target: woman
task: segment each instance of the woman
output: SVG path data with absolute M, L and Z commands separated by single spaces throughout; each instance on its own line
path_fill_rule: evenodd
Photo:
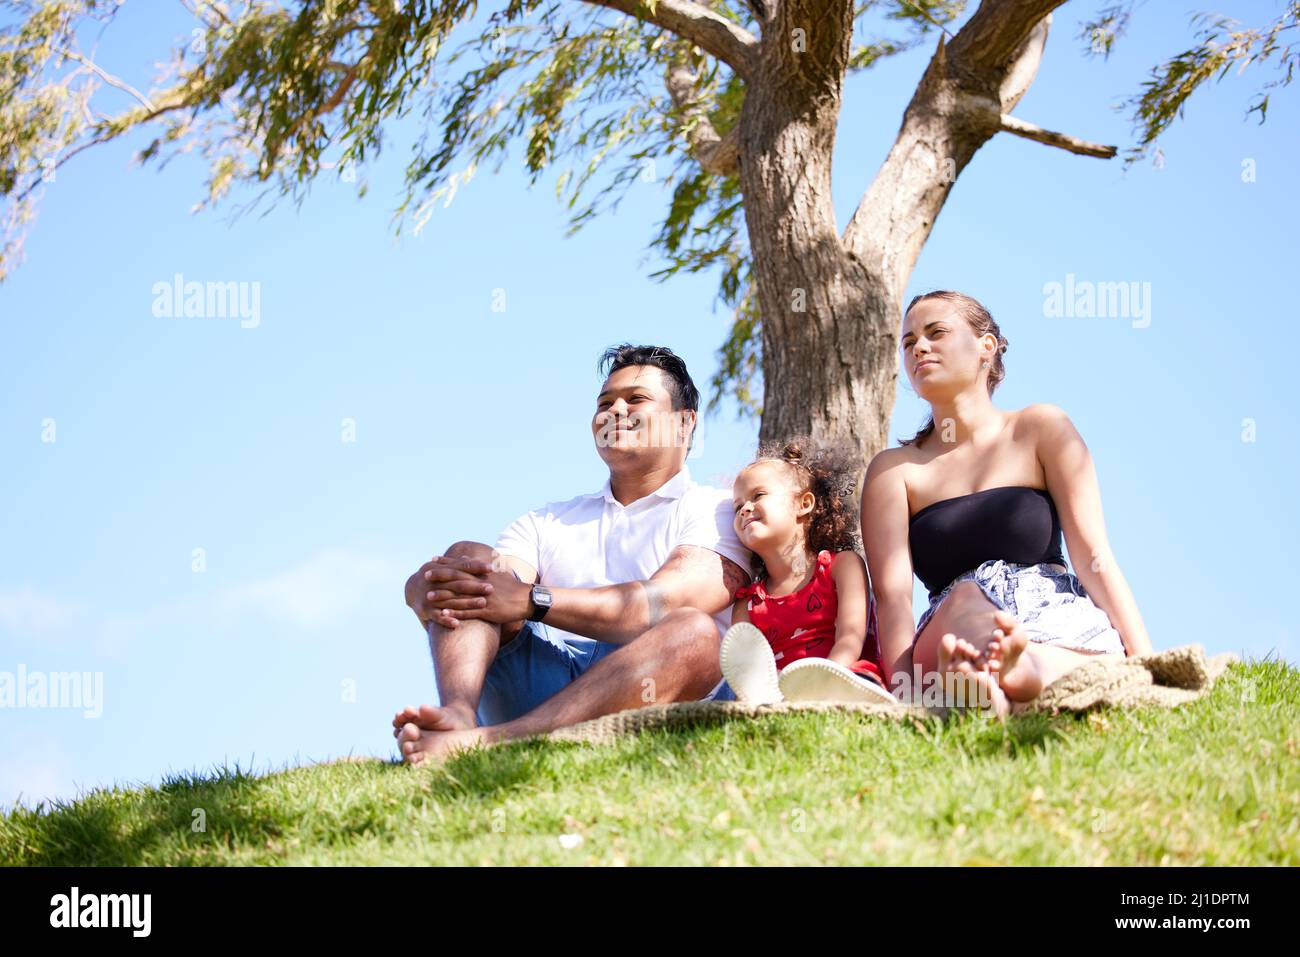
M 939 290 L 916 297 L 905 312 L 901 336 L 902 363 L 916 393 L 931 405 L 932 419 L 913 438 L 874 457 L 867 470 L 862 499 L 863 539 L 877 604 L 882 661 L 893 689 L 917 673 L 954 672 L 968 676 L 999 716 L 1006 714 L 1011 703 L 1029 701 L 1058 677 L 1097 655 L 1147 654 L 1152 648 L 1130 589 L 1109 551 L 1095 472 L 1088 449 L 1064 411 L 1042 403 L 1015 412 L 996 409 L 990 397 L 1005 374 L 1002 356 L 1008 345 L 988 311 L 971 296 Z M 929 588 L 931 604 L 914 629 L 911 617 L 913 572 Z M 1062 531 L 1076 575 L 1068 571 L 1061 549 Z

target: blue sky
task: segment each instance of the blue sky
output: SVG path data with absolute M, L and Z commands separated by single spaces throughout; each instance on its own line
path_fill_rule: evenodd
M 568 240 L 549 177 L 529 191 L 515 151 L 499 176 L 485 169 L 415 236 L 395 241 L 391 221 L 406 155 L 394 148 L 368 173 L 370 195 L 359 201 L 351 184 L 321 181 L 300 210 L 284 203 L 264 218 L 188 212 L 202 194 L 203 169 L 189 157 L 160 170 L 132 166 L 133 141 L 84 154 L 57 172 L 28 243 L 28 260 L 0 290 L 0 531 L 0 670 L 102 672 L 102 716 L 40 708 L 0 709 L 0 807 L 233 762 L 264 768 L 351 754 L 392 754 L 388 723 L 395 708 L 433 697 L 424 633 L 401 599 L 406 576 L 458 538 L 489 539 L 528 507 L 598 488 L 605 478 L 588 430 L 602 348 L 622 340 L 666 343 L 684 355 L 698 383 L 708 382 L 729 316 L 713 306 L 715 276 L 653 283 L 646 248 L 667 203 L 664 184 L 639 183 L 617 211 Z M 955 287 L 983 300 L 1010 340 L 1000 407 L 1056 402 L 1070 413 L 1094 454 L 1111 542 L 1158 648 L 1199 641 L 1211 650 L 1300 659 L 1286 583 L 1296 523 L 1297 405 L 1286 362 L 1300 197 L 1293 179 L 1300 141 L 1295 90 L 1276 93 L 1265 126 L 1244 117 L 1253 91 L 1272 74 L 1247 73 L 1200 91 L 1162 145 L 1164 162 L 1129 168 L 1001 135 L 984 147 L 960 178 L 914 273 L 909 292 Z M 1129 145 L 1128 119 L 1113 108 L 1157 61 L 1189 45 L 1191 6 L 1146 3 L 1109 63 L 1085 60 L 1073 35 L 1091 4 L 1060 11 L 1038 79 L 1016 112 L 1027 120 L 1093 140 Z M 834 189 L 841 229 L 889 146 L 930 45 L 851 80 L 839 126 Z M 260 322 L 155 316 L 153 287 L 179 274 L 187 280 L 260 283 Z M 1045 285 L 1075 281 L 1150 283 L 1150 321 L 1045 316 Z M 186 21 L 131 3 L 102 47 L 106 62 L 142 84 Z M 697 480 L 724 483 L 751 455 L 758 427 L 727 410 L 706 422 L 690 467 Z M 903 381 L 890 434 L 911 435 L 926 411 Z M 1256 24 L 1281 7 L 1273 2 L 1216 6 Z

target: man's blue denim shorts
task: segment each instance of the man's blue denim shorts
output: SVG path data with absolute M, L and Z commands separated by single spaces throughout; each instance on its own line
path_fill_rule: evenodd
M 532 710 L 578 678 L 598 661 L 619 649 L 619 645 L 553 631 L 540 622 L 525 622 L 524 627 L 515 638 L 502 648 L 488 669 L 477 714 L 481 726 L 494 725 L 512 720 Z M 735 700 L 729 688 L 722 681 L 705 700 Z

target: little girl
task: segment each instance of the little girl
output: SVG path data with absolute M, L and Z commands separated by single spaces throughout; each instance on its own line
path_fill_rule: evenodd
M 756 460 L 742 470 L 733 485 L 734 525 L 741 542 L 753 553 L 753 583 L 735 592 L 731 626 L 721 645 L 721 663 L 724 676 L 740 701 L 757 704 L 786 700 L 895 701 L 883 685 L 876 634 L 876 617 L 863 560 L 854 549 L 858 542 L 856 499 L 852 492 L 856 458 L 849 450 L 825 449 L 805 454 L 803 444 L 765 445 Z

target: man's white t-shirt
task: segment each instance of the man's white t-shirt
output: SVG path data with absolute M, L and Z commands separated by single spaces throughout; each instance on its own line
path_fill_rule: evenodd
M 600 491 L 541 506 L 518 518 L 503 531 L 495 546 L 498 552 L 522 559 L 537 570 L 540 583 L 549 587 L 589 588 L 650 579 L 677 546 L 688 545 L 711 549 L 749 572 L 750 554 L 734 532 L 731 491 L 694 483 L 686 466 L 654 492 L 625 506 L 613 496 L 609 479 Z M 730 625 L 729 604 L 713 617 L 723 634 Z M 557 638 L 574 640 L 580 644 L 592 640 L 548 626 Z

